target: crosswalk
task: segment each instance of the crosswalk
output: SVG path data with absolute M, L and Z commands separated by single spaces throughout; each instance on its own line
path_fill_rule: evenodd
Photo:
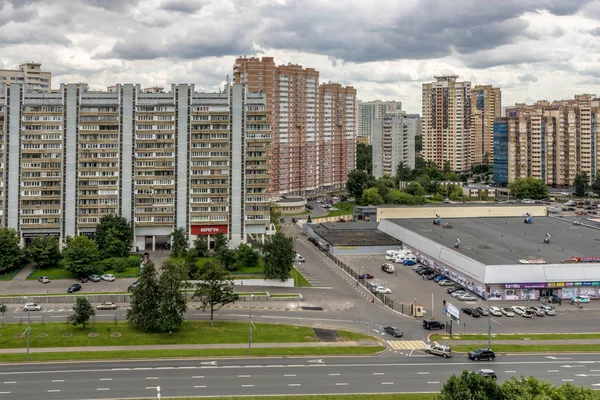
M 425 341 L 419 340 L 388 340 L 387 342 L 389 346 L 393 349 L 398 350 L 420 350 L 425 349 L 426 345 Z

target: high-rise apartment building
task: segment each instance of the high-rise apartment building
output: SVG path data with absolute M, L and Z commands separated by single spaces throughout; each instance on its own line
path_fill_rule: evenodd
M 368 142 L 371 143 L 372 122 L 376 119 L 380 119 L 388 117 L 389 113 L 402 110 L 402 103 L 398 101 L 386 101 L 376 100 L 369 102 L 364 102 L 360 101 L 357 105 L 359 116 L 358 136 L 363 136 L 368 138 Z
M 277 66 L 272 57 L 243 57 L 236 60 L 233 71 L 234 82 L 247 84 L 250 91 L 263 92 L 266 96 L 273 138 L 271 164 L 271 194 L 276 196 L 281 195 L 299 195 L 310 194 L 325 190 L 333 186 L 339 186 L 336 179 L 330 178 L 330 172 L 337 176 L 337 171 L 322 171 L 324 163 L 330 162 L 328 156 L 323 156 L 322 151 L 329 152 L 328 148 L 344 149 L 355 148 L 355 142 L 352 147 L 345 144 L 345 135 L 336 134 L 324 139 L 321 123 L 329 124 L 329 120 L 320 120 L 320 112 L 328 107 L 320 108 L 319 72 L 312 68 L 304 68 L 300 65 L 290 64 Z M 343 116 L 343 130 L 351 126 L 355 130 L 356 114 L 352 111 L 352 123 Z M 337 116 L 350 112 L 344 103 L 343 110 L 334 110 Z M 338 96 L 332 88 L 326 88 L 327 96 Z M 354 91 L 352 110 L 356 109 L 356 94 L 355 89 L 347 88 Z M 336 100 L 336 108 L 342 104 Z M 343 187 L 347 177 L 343 177 Z M 338 157 L 348 158 L 345 154 Z M 346 169 L 345 163 L 341 168 Z
M 470 143 L 471 165 L 491 164 L 493 161 L 493 156 L 494 146 L 493 142 L 494 130 L 494 123 L 495 119 L 501 116 L 501 92 L 499 88 L 495 88 L 490 85 L 479 85 L 472 88 L 471 93 L 471 100 Z
M 325 191 L 344 190 L 348 174 L 356 168 L 356 152 L 355 121 L 356 91 L 352 86 L 344 87 L 337 83 L 329 83 L 320 85 L 319 92 L 319 125 L 321 130 L 319 148 L 319 158 L 320 166 L 318 186 L 320 190 Z
M 1 185 L 2 225 L 17 229 L 24 242 L 38 236 L 64 237 L 79 235 L 93 236 L 97 223 L 104 214 L 118 214 L 133 222 L 136 248 L 154 248 L 169 241 L 173 228 L 184 227 L 191 240 L 202 235 L 227 234 L 232 247 L 251 240 L 262 240 L 269 229 L 270 219 L 268 188 L 270 183 L 268 157 L 271 136 L 265 94 L 248 92 L 243 84 L 228 85 L 221 93 L 196 93 L 193 85 L 172 85 L 170 92 L 144 91 L 137 85 L 116 85 L 111 92 L 90 92 L 85 84 L 65 84 L 55 93 L 28 91 L 21 85 L 0 85 L 0 143 L 4 159 L 0 160 Z
M 551 101 L 540 101 L 532 105 L 518 104 L 506 110 L 507 116 L 496 120 L 494 127 L 494 141 L 495 151 L 500 148 L 506 148 L 506 153 L 494 155 L 494 180 L 501 184 L 506 184 L 516 179 L 531 177 L 542 179 L 550 186 L 559 187 L 568 187 L 573 185 L 575 176 L 579 173 L 586 172 L 591 180 L 595 177 L 600 160 L 600 146 L 597 139 L 600 134 L 600 128 L 595 122 L 600 115 L 600 100 L 593 95 L 585 94 L 576 96 L 573 100 Z
M 424 156 L 425 160 L 435 162 L 441 169 L 448 161 L 452 170 L 460 172 L 469 170 L 471 157 L 470 149 L 471 91 L 471 82 L 457 82 L 458 75 L 450 75 L 446 76 L 436 76 L 436 82 L 422 84 L 422 119 Z
M 26 90 L 50 92 L 51 88 L 51 72 L 46 72 L 41 70 L 41 63 L 37 62 L 27 62 L 19 65 L 18 69 L 13 70 L 7 69 L 0 69 L 0 84 L 7 84 L 18 83 L 24 85 Z
M 382 119 L 374 119 L 372 125 L 372 161 L 373 175 L 377 178 L 395 175 L 398 166 L 401 162 L 407 167 L 415 169 L 415 140 L 414 131 L 409 130 L 407 115 L 403 112 L 397 112 L 392 115 Z

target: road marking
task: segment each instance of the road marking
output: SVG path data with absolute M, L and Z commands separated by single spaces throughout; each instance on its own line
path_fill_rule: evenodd
M 60 392 L 60 390 L 53 389 L 55 390 L 47 390 L 47 392 L 50 392 L 48 393 L 53 392 Z
M 0 394 L 9 394 L 12 392 L 8 391 L 3 391 L 5 392 L 0 392 Z
M 562 379 L 563 382 L 570 382 L 574 381 L 574 379 Z
M 421 340 L 388 340 L 387 342 L 390 347 L 394 349 L 401 350 L 420 350 L 426 348 L 426 343 Z
M 335 383 L 336 386 L 345 386 L 348 384 L 346 383 Z
M 395 383 L 391 382 L 383 382 L 380 384 L 385 385 L 392 385 Z
M 296 377 L 296 374 L 285 374 L 282 376 L 287 377 Z
M 332 376 L 339 376 L 342 374 L 338 373 L 330 373 L 327 375 Z
M 134 368 L 134 370 L 150 370 L 153 368 L 147 367 L 137 367 L 139 368 Z
M 57 315 L 53 315 L 49 317 L 52 318 L 65 318 L 67 317 L 66 315 L 62 316 L 64 315 L 55 316 Z
M 206 386 L 204 385 L 200 385 L 198 386 L 194 386 L 194 388 L 206 388 Z
M 130 370 L 130 368 L 112 368 L 113 371 L 123 371 Z
M 14 381 L 8 381 L 4 382 L 4 384 L 15 384 L 18 382 Z
M 196 379 L 204 378 L 204 376 L 194 376 L 191 378 Z
M 439 381 L 429 381 L 431 382 L 426 382 L 429 384 L 439 384 Z
M 418 375 L 427 375 L 430 373 L 428 372 L 418 372 Z
M 238 375 L 238 378 L 249 378 L 252 376 L 250 375 Z
M 377 372 L 373 373 L 373 375 L 385 375 L 385 373 L 380 372 Z
M 66 382 L 64 380 L 52 380 L 53 383 L 57 383 Z
M 170 370 L 174 369 L 174 367 L 156 367 L 157 370 Z
M 110 388 L 97 388 L 97 391 L 106 391 L 110 390 Z
M 113 378 L 100 378 L 100 381 L 112 381 Z
M 301 384 L 296 383 L 294 384 L 288 384 L 288 386 L 301 386 Z
M 251 385 L 247 384 L 245 385 L 241 385 L 241 387 L 254 387 L 254 385 Z
M 509 371 L 503 371 L 506 373 L 516 373 L 516 371 L 511 370 Z
M 180 366 L 182 367 L 178 367 L 178 369 L 194 369 L 197 367 L 193 366 Z
M 547 370 L 547 372 L 552 373 L 559 372 L 559 370 Z
M 146 377 L 146 380 L 156 380 L 159 378 L 157 377 Z

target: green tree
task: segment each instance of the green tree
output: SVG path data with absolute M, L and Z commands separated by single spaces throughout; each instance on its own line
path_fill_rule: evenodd
M 75 276 L 80 277 L 86 276 L 96 272 L 97 264 L 100 259 L 100 253 L 96 244 L 86 236 L 77 236 L 70 240 L 68 246 L 64 249 L 62 254 L 63 258 L 62 263 L 64 269 L 73 273 Z
M 197 283 L 196 291 L 191 298 L 198 298 L 201 303 L 200 309 L 203 311 L 210 309 L 211 326 L 213 326 L 214 316 L 214 312 L 217 311 L 225 305 L 233 303 L 239 299 L 238 294 L 234 293 L 233 283 L 227 271 L 219 265 L 208 260 L 204 266 L 204 271 L 201 277 L 201 281 Z
M 425 194 L 425 189 L 418 182 L 414 181 L 413 181 L 404 188 L 404 192 L 414 196 L 424 196 Z
M 280 222 L 280 218 L 282 214 L 281 211 L 281 207 L 276 205 L 271 205 L 270 208 L 270 221 L 277 226 Z
M 217 253 L 222 249 L 227 249 L 229 248 L 228 243 L 228 239 L 226 235 L 222 233 L 217 233 L 214 238 L 214 249 L 215 253 Z
M 395 189 L 391 190 L 386 198 L 387 204 L 397 204 L 412 205 L 416 204 L 416 200 L 414 196 L 408 193 Z
M 187 273 L 187 278 L 191 280 L 198 280 L 200 275 L 200 269 L 197 263 L 199 257 L 199 253 L 195 248 L 191 248 L 186 254 L 184 258 L 184 268 Z
M 543 199 L 548 198 L 548 190 L 546 185 L 543 180 L 529 177 L 531 178 L 519 179 L 515 180 L 509 183 L 508 187 L 510 191 L 510 193 L 518 198 Z
M 404 163 L 400 162 L 397 167 L 396 172 L 396 177 L 398 181 L 402 182 L 406 182 L 411 180 L 412 178 L 412 172 L 409 167 L 405 166 Z
M 105 214 L 100 220 L 96 228 L 94 240 L 98 247 L 104 258 L 113 257 L 126 257 L 133 245 L 133 225 L 123 217 L 113 214 Z M 119 253 L 107 254 L 104 250 L 107 244 L 108 233 L 111 228 L 115 230 L 113 233 L 120 242 L 122 242 L 122 246 L 114 247 L 113 250 L 121 252 Z
M 55 267 L 59 262 L 61 257 L 59 245 L 59 240 L 55 237 L 36 237 L 31 242 L 23 251 L 27 259 L 38 264 L 40 268 Z
M 187 236 L 186 229 L 182 227 L 174 229 L 171 235 L 172 241 L 172 254 L 177 257 L 182 256 L 187 252 L 188 248 L 188 240 Z
M 186 296 L 182 289 L 184 288 L 185 272 L 183 263 L 175 263 L 168 258 L 162 265 L 162 271 L 158 283 L 159 302 L 158 309 L 158 327 L 161 332 L 170 332 L 180 327 L 183 322 L 187 308 Z
M 100 251 L 101 258 L 105 259 L 119 257 L 123 257 L 128 255 L 130 247 L 120 238 L 120 232 L 113 226 L 109 227 L 104 236 L 104 242 L 103 247 Z
M 415 152 L 419 152 L 422 151 L 423 147 L 423 140 L 422 135 L 415 135 Z
M 452 170 L 451 164 L 449 160 L 445 160 L 443 164 L 443 171 L 441 171 L 445 174 L 447 174 L 453 171 Z
M 236 257 L 236 253 L 232 250 L 222 246 L 216 254 L 217 259 L 222 266 L 228 271 L 234 271 L 238 269 L 238 266 Z
M 249 267 L 258 266 L 260 259 L 260 254 L 256 251 L 250 246 L 242 243 L 236 248 L 235 253 L 235 257 L 237 261 L 238 265 Z
M 374 186 L 375 186 L 375 178 L 369 173 L 363 170 L 358 169 L 353 171 L 348 174 L 348 178 L 346 184 L 346 189 L 350 196 L 358 199 L 362 197 L 363 191 Z
M 292 238 L 286 236 L 280 232 L 277 232 L 276 234 L 268 238 L 265 243 L 263 249 L 263 255 L 264 273 L 266 279 L 279 279 L 283 281 L 288 278 L 293 265 L 293 261 L 295 257 L 295 252 Z
M 208 254 L 208 243 L 205 235 L 198 235 L 198 237 L 194 240 L 193 244 L 193 248 L 197 251 L 197 257 L 206 257 Z
M 503 382 L 500 387 L 505 400 L 530 400 L 588 400 L 594 398 L 594 393 L 590 388 L 580 387 L 568 383 L 558 387 L 554 386 L 548 382 L 539 380 L 534 377 L 527 377 L 521 376 L 520 378 L 512 377 L 508 380 Z
M 591 190 L 597 195 L 600 196 L 600 170 L 598 170 L 596 174 L 595 179 L 591 186 Z
M 11 270 L 22 261 L 23 254 L 20 245 L 19 235 L 15 229 L 0 227 L 0 273 Z
M 578 197 L 585 197 L 590 187 L 589 182 L 589 177 L 585 171 L 576 175 L 574 179 L 574 195 Z
M 395 186 L 394 183 L 393 179 L 392 179 L 388 177 L 383 177 L 376 180 L 375 187 L 376 187 L 379 194 L 384 198 L 388 194 L 389 190 Z
M 363 143 L 357 143 L 357 149 L 356 154 L 357 160 L 356 167 L 357 169 L 366 171 L 371 174 L 372 170 L 372 145 L 367 145 Z
M 159 319 L 158 309 L 160 301 L 157 273 L 154 263 L 149 260 L 140 271 L 139 283 L 136 289 L 131 296 L 130 307 L 127 311 L 126 317 L 128 322 L 133 326 L 144 331 L 158 331 L 160 318 Z
M 86 325 L 91 317 L 95 316 L 95 310 L 92 306 L 87 298 L 83 297 L 77 297 L 75 305 L 73 310 L 73 314 L 68 317 L 72 325 L 75 326 L 82 325 L 84 330 Z
M 459 201 L 463 199 L 464 195 L 464 193 L 462 187 L 457 185 L 448 185 L 448 195 L 449 199 L 455 201 Z
M 504 397 L 501 389 L 495 380 L 480 375 L 474 372 L 470 372 L 465 370 L 459 375 L 454 375 L 450 376 L 442 388 L 437 400 L 509 400 Z
M 377 189 L 378 188 L 372 188 L 364 190 L 361 199 L 361 203 L 364 205 L 379 205 L 384 203 L 384 201 L 382 197 L 379 193 Z

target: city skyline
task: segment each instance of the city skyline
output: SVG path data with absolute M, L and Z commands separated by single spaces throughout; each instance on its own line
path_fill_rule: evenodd
M 471 2 L 411 1 L 400 4 L 381 0 L 376 6 L 349 1 L 324 4 L 314 1 L 263 0 L 252 4 L 236 1 L 188 1 L 170 0 L 113 2 L 89 0 L 43 2 L 45 1 L 6 1 L 0 11 L 0 43 L 5 51 L 0 59 L 0 68 L 13 69 L 23 61 L 40 61 L 53 75 L 53 89 L 62 83 L 87 82 L 94 91 L 119 82 L 139 83 L 143 86 L 168 86 L 172 83 L 193 82 L 201 91 L 213 91 L 222 86 L 238 56 L 270 56 L 282 61 L 301 64 L 320 71 L 321 82 L 333 81 L 356 87 L 360 100 L 401 100 L 407 113 L 421 112 L 421 84 L 436 75 L 455 74 L 475 85 L 491 85 L 502 88 L 504 107 L 519 102 L 532 103 L 539 99 L 567 99 L 578 93 L 600 93 L 600 77 L 595 69 L 600 12 L 600 1 L 532 1 L 525 4 L 513 1 L 490 5 Z

